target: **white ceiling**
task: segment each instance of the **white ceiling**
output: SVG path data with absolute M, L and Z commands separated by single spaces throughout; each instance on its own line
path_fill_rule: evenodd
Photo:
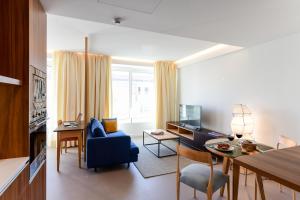
M 54 15 L 48 15 L 48 41 L 47 43 L 49 51 L 56 50 L 71 50 L 80 51 L 84 50 L 84 37 L 89 36 L 89 51 L 94 52 L 115 56 L 151 60 L 177 60 L 200 51 L 216 45 L 215 43 L 169 35 L 140 30 L 95 22 Z
M 207 41 L 211 41 L 215 43 L 222 43 L 246 47 L 278 38 L 296 32 L 300 30 L 300 0 L 41 0 L 48 13 L 99 22 L 108 24 L 112 24 L 112 18 L 116 16 L 124 18 L 124 21 L 121 26 L 184 37 Z M 107 36 L 109 30 L 105 30 L 103 35 Z M 145 44 L 145 48 L 154 48 Z M 116 30 L 115 34 L 122 30 Z M 177 49 L 182 49 L 179 45 Z

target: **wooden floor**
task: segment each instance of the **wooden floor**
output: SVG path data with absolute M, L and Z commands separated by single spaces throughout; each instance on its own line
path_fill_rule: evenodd
M 144 179 L 132 163 L 129 169 L 124 166 L 120 166 L 110 169 L 99 171 L 96 174 L 93 169 L 87 170 L 86 168 L 78 169 L 77 153 L 76 149 L 71 149 L 67 154 L 63 153 L 61 160 L 60 174 L 56 172 L 56 149 L 50 147 L 47 152 L 47 200 L 175 200 L 175 174 L 170 174 L 152 178 Z M 266 195 L 267 199 L 274 200 L 287 200 L 292 199 L 291 193 L 289 189 L 284 188 L 284 192 L 280 192 L 277 184 L 271 181 L 264 181 Z M 239 199 L 244 200 L 249 200 L 253 199 L 254 189 L 254 176 L 250 175 L 248 179 L 248 187 L 243 186 L 245 176 L 241 175 Z M 194 199 L 192 189 L 182 184 L 181 189 L 181 200 L 190 200 Z M 218 191 L 214 194 L 213 199 L 218 200 L 226 199 L 225 195 L 222 199 L 219 195 Z M 199 192 L 197 194 L 197 199 L 206 199 L 206 195 Z

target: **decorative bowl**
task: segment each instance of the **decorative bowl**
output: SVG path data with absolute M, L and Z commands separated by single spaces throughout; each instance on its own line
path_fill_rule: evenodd
M 257 144 L 249 140 L 245 140 L 242 144 L 242 148 L 246 151 L 248 152 L 252 152 L 256 150 Z

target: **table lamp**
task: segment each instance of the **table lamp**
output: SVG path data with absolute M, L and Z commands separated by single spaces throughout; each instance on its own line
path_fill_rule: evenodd
M 251 135 L 253 131 L 254 125 L 252 114 L 249 108 L 245 105 L 239 104 L 237 104 L 233 106 L 233 110 L 232 114 L 233 116 L 231 123 L 231 127 L 233 134 L 234 134 L 239 138 L 243 136 L 244 135 Z

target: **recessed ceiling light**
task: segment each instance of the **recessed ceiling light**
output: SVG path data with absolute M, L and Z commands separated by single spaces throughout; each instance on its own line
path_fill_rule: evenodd
M 120 25 L 123 20 L 123 18 L 119 17 L 114 17 L 113 22 L 115 25 Z

